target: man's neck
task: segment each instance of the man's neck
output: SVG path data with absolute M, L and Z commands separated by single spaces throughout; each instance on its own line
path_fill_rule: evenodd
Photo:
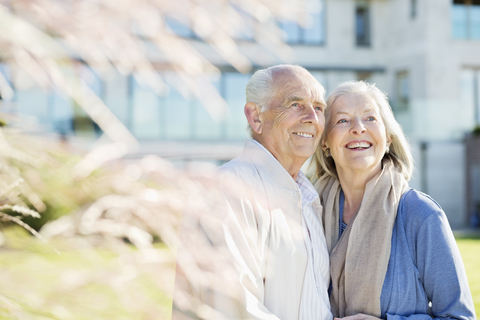
M 297 159 L 292 159 L 288 157 L 281 157 L 280 155 L 276 154 L 275 150 L 271 150 L 254 137 L 252 139 L 264 147 L 282 166 L 294 180 L 295 182 L 296 180 L 299 172 L 304 163 L 305 163 L 306 159 L 302 159 L 296 158 Z

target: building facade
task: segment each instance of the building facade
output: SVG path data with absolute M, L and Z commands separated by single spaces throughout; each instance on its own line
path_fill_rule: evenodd
M 415 176 L 410 185 L 429 194 L 441 204 L 454 228 L 467 227 L 474 206 L 466 201 L 480 201 L 480 194 L 473 194 L 466 177 L 464 137 L 480 122 L 480 0 L 310 0 L 310 5 L 315 9 L 310 23 L 304 26 L 289 21 L 278 21 L 284 39 L 290 46 L 292 55 L 288 61 L 281 60 L 277 54 L 253 41 L 256 27 L 253 21 L 238 38 L 237 43 L 242 53 L 254 63 L 254 69 L 285 62 L 303 65 L 322 83 L 328 92 L 341 82 L 349 80 L 364 80 L 375 83 L 379 88 L 387 93 L 396 116 L 412 144 L 416 166 Z M 170 20 L 170 28 L 190 41 L 193 46 L 221 70 L 221 75 L 211 80 L 229 106 L 228 115 L 216 121 L 189 92 L 182 92 L 172 86 L 167 94 L 160 96 L 137 80 L 135 75 L 114 74 L 102 79 L 93 71 L 85 67 L 85 78 L 93 90 L 136 137 L 141 143 L 141 153 L 156 153 L 179 163 L 193 160 L 212 161 L 218 164 L 231 158 L 240 152 L 244 139 L 248 137 L 243 109 L 245 102 L 245 86 L 252 73 L 242 74 L 235 70 L 210 47 L 198 39 L 188 26 Z M 9 104 L 7 112 L 28 115 L 36 125 L 61 134 L 94 137 L 98 134 L 98 129 L 80 108 L 67 98 L 55 92 L 46 93 L 33 85 L 15 89 L 14 101 Z M 166 70 L 163 74 L 168 83 L 175 83 L 177 75 Z M 162 59 L 153 50 L 150 55 L 153 62 L 161 65 Z M 0 65 L 0 70 L 7 78 L 11 77 L 8 68 Z

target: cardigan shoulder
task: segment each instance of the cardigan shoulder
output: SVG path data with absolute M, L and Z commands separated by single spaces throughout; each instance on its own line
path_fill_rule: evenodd
M 398 214 L 405 223 L 405 225 L 410 225 L 420 227 L 425 220 L 430 219 L 445 219 L 445 214 L 440 205 L 428 195 L 415 189 L 410 188 L 402 195 L 399 205 Z

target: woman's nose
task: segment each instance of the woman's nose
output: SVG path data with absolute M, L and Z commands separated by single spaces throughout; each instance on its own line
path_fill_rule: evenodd
M 365 132 L 366 130 L 366 128 L 361 120 L 357 119 L 356 118 L 353 122 L 351 130 L 352 135 L 353 134 L 361 134 Z

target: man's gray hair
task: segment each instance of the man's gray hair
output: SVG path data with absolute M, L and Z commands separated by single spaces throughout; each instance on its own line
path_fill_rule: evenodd
M 253 102 L 260 108 L 260 112 L 264 112 L 268 107 L 270 102 L 274 97 L 277 89 L 273 79 L 275 73 L 284 70 L 302 70 L 309 73 L 306 69 L 297 65 L 280 64 L 256 71 L 249 80 L 246 86 L 246 103 Z M 253 134 L 253 130 L 249 124 L 248 128 L 251 136 Z
M 246 103 L 252 102 L 258 105 L 261 112 L 265 111 L 268 104 L 275 95 L 275 86 L 273 80 L 273 73 L 279 69 L 278 66 L 269 67 L 269 68 L 259 70 L 254 73 L 248 82 L 246 88 Z

